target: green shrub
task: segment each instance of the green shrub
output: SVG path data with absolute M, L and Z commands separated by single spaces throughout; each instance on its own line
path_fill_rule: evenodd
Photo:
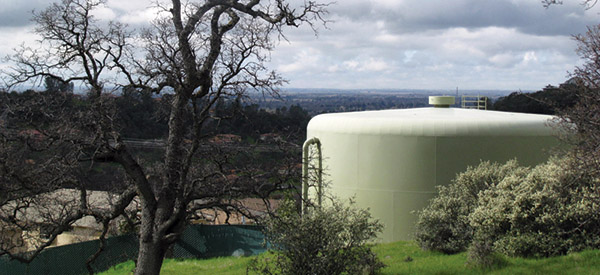
M 469 247 L 469 259 L 472 264 L 488 267 L 501 264 L 503 258 L 496 253 L 512 256 L 533 257 L 544 257 L 564 254 L 589 248 L 600 248 L 600 185 L 598 179 L 589 175 L 567 156 L 550 160 L 533 168 L 519 167 L 516 161 L 510 161 L 503 165 L 482 162 L 479 166 L 468 168 L 466 172 L 459 174 L 451 185 L 439 188 L 439 195 L 431 201 L 430 205 L 419 213 L 416 238 L 422 248 L 450 253 L 462 251 Z
M 495 269 L 503 267 L 508 265 L 508 261 L 504 256 L 493 250 L 493 244 L 484 240 L 480 242 L 473 242 L 469 248 L 469 252 L 467 260 L 467 265 L 472 268 L 491 269 Z
M 522 175 L 528 172 L 526 168 L 519 167 L 516 160 L 512 160 L 504 164 L 481 162 L 477 167 L 468 167 L 466 171 L 459 174 L 451 185 L 438 187 L 439 193 L 430 203 L 428 207 L 418 212 L 418 220 L 416 226 L 416 240 L 423 249 L 440 251 L 446 253 L 454 253 L 465 251 L 471 242 L 473 230 L 469 223 L 468 217 L 477 205 L 479 193 L 492 187 L 501 181 L 508 175 Z
M 300 215 L 293 200 L 288 199 L 283 202 L 276 215 L 267 219 L 265 223 L 265 235 L 272 247 L 271 254 L 254 260 L 248 268 L 249 271 L 267 274 L 343 274 L 373 274 L 383 266 L 381 262 L 371 250 L 371 246 L 366 243 L 374 238 L 382 229 L 382 224 L 377 221 L 373 221 L 369 211 L 355 208 L 352 202 L 348 206 L 333 200 L 328 206 L 310 208 L 304 215 Z
M 600 248 L 600 199 L 597 180 L 587 175 L 581 170 L 574 167 L 568 158 L 553 158 L 546 163 L 538 165 L 525 175 L 517 174 L 506 177 L 497 185 L 480 193 L 477 206 L 469 216 L 470 225 L 476 231 L 472 246 L 478 246 L 482 243 L 490 243 L 495 251 L 511 256 L 542 257 L 558 255 L 587 248 Z M 478 253 L 471 250 L 471 254 Z

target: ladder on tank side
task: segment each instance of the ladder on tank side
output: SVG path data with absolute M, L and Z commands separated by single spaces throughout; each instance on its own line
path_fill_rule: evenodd
M 314 137 L 305 141 L 302 148 L 303 153 L 302 164 L 302 214 L 306 213 L 307 209 L 309 206 L 309 186 L 310 188 L 309 170 L 316 170 L 316 179 L 312 179 L 316 181 L 317 201 L 317 205 L 320 207 L 322 204 L 322 197 L 323 195 L 322 190 L 323 186 L 322 179 L 323 175 L 321 142 L 318 138 Z M 310 166 L 311 160 L 310 158 L 312 154 L 310 152 L 311 147 L 316 147 L 317 154 L 316 156 L 318 164 L 316 168 Z

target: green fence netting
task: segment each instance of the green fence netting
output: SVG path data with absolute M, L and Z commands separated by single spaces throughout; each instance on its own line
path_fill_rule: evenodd
M 234 225 L 194 225 L 188 227 L 183 233 L 179 241 L 174 245 L 169 253 L 168 258 L 204 258 L 235 255 L 235 256 L 260 254 L 266 250 L 263 245 L 264 237 L 260 227 L 256 226 Z M 0 274 L 87 274 L 86 262 L 88 258 L 96 252 L 99 246 L 100 242 L 96 240 L 46 249 L 30 263 L 26 264 L 5 257 L 0 257 Z M 104 250 L 92 265 L 95 272 L 104 271 L 118 263 L 136 258 L 138 247 L 138 240 L 133 234 L 108 238 Z
M 175 245 L 172 254 L 173 258 L 203 258 L 223 256 L 240 255 L 252 255 L 259 254 L 265 251 L 263 243 L 264 237 L 260 227 L 239 225 L 233 226 L 217 226 L 203 225 L 188 227 L 180 239 Z

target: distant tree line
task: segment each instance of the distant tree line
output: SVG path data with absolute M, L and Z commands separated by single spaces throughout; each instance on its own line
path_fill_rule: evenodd
M 392 109 L 397 109 L 429 107 L 427 95 L 422 95 L 414 94 L 410 95 L 398 94 L 383 94 L 355 93 L 345 94 L 333 92 L 329 94 L 293 94 L 282 96 L 284 101 L 275 101 L 259 102 L 259 106 L 269 109 L 281 108 L 292 103 L 298 104 L 312 116 L 323 113 L 345 112 Z
M 239 99 L 220 99 L 213 108 L 211 117 L 207 119 L 205 132 L 207 137 L 217 134 L 232 134 L 239 135 L 243 140 L 256 141 L 264 134 L 274 134 L 283 139 L 293 142 L 300 143 L 305 139 L 306 127 L 311 117 L 300 105 L 283 106 L 269 111 L 256 104 L 248 104 Z M 115 102 L 117 109 L 117 121 L 124 138 L 147 139 L 160 139 L 166 137 L 168 128 L 169 101 L 168 94 L 161 97 L 156 97 L 150 92 L 140 91 L 135 89 L 123 88 L 120 95 L 115 95 Z M 68 106 L 63 106 L 72 109 L 84 107 L 90 104 L 85 95 L 73 94 L 73 85 L 64 85 L 60 81 L 48 76 L 45 81 L 47 88 L 43 91 L 27 90 L 23 92 L 2 92 L 4 97 L 25 99 L 35 97 L 42 93 L 61 93 L 70 98 Z M 31 119 L 42 121 L 43 117 Z
M 548 114 L 552 115 L 557 114 L 559 110 L 564 110 L 575 105 L 577 101 L 576 92 L 578 88 L 576 81 L 573 79 L 561 84 L 557 87 L 549 85 L 542 90 L 532 93 L 514 92 L 505 97 L 501 97 L 495 101 L 492 107 L 493 110 L 504 111 L 540 114 Z
M 259 139 L 262 134 L 277 134 L 280 138 L 300 144 L 304 141 L 306 134 L 306 128 L 311 117 L 308 112 L 298 105 L 284 106 L 268 111 L 257 104 L 245 104 L 239 99 L 233 100 L 220 100 L 215 106 L 213 119 L 208 123 L 208 127 L 214 134 L 235 134 L 240 135 L 243 139 L 252 141 Z

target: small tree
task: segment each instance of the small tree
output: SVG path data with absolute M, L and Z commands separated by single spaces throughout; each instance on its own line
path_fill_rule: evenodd
M 64 82 L 63 80 L 51 76 L 47 76 L 44 80 L 45 84 L 46 92 L 60 92 L 73 93 L 74 85 L 73 83 Z
M 330 205 L 321 207 L 311 207 L 302 215 L 298 214 L 296 200 L 286 199 L 277 211 L 277 215 L 268 218 L 265 222 L 265 236 L 271 247 L 271 254 L 253 261 L 249 267 L 250 271 L 266 274 L 360 274 L 375 274 L 383 265 L 373 252 L 367 242 L 374 239 L 383 228 L 382 224 L 372 219 L 368 210 L 355 208 L 351 200 L 348 206 L 336 200 L 332 200 Z

